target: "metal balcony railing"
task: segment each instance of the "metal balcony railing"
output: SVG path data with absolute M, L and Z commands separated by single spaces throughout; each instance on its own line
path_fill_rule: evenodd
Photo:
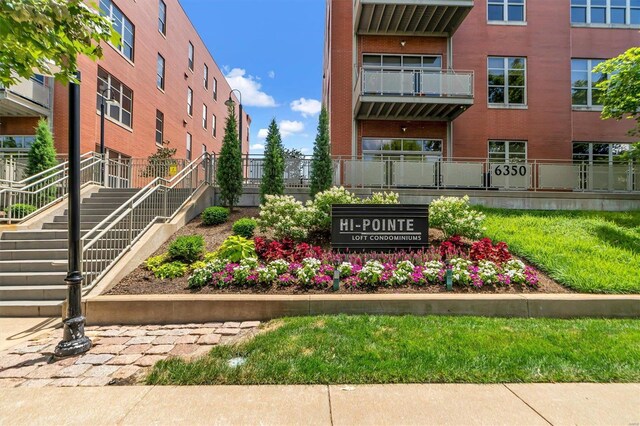
M 400 96 L 413 96 L 441 98 L 472 98 L 474 86 L 474 73 L 470 71 L 436 70 L 392 69 L 381 69 L 361 68 L 359 78 L 356 87 L 361 89 L 359 95 Z

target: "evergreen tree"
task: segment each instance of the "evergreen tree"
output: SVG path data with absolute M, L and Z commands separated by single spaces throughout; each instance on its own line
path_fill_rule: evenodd
M 328 115 L 325 107 L 323 106 L 319 117 L 318 132 L 315 141 L 311 169 L 311 179 L 310 194 L 312 197 L 319 192 L 329 189 L 333 183 L 333 165 L 331 157 L 328 123 Z
M 216 179 L 220 190 L 220 197 L 223 203 L 232 210 L 235 204 L 238 202 L 243 189 L 242 155 L 238 133 L 234 106 L 229 106 L 225 126 L 225 133 L 220 154 L 217 161 Z
M 53 137 L 46 119 L 39 119 L 36 129 L 36 137 L 29 151 L 28 156 L 27 176 L 32 176 L 55 166 L 58 164 L 56 157 L 56 151 L 54 147 Z
M 265 195 L 280 195 L 284 194 L 284 171 L 285 167 L 284 152 L 280 133 L 277 125 L 275 119 L 272 119 L 268 129 L 268 134 L 266 138 L 266 144 L 264 158 L 263 172 L 260 190 L 261 203 L 265 203 Z

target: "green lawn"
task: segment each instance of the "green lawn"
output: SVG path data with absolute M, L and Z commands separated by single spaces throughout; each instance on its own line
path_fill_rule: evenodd
M 640 211 L 623 212 L 561 211 L 529 211 L 494 209 L 481 209 L 488 215 L 485 223 L 487 236 L 495 240 L 505 241 L 512 252 L 525 258 L 530 261 L 557 281 L 580 292 L 599 293 L 640 293 Z
M 207 384 L 299 384 L 464 382 L 473 383 L 529 382 L 640 382 L 640 322 L 636 320 L 583 319 L 573 320 L 483 318 L 478 317 L 352 316 L 341 315 L 279 319 L 266 324 L 267 332 L 236 346 L 216 346 L 207 357 L 191 362 L 174 358 L 157 363 L 147 380 L 148 384 L 202 385 Z M 246 364 L 233 368 L 228 365 L 228 360 L 234 357 L 246 357 Z

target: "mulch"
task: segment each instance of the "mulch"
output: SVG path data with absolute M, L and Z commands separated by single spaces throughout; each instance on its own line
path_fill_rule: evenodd
M 106 293 L 110 295 L 176 294 L 280 294 L 284 295 L 305 294 L 362 294 L 363 290 L 353 290 L 342 288 L 336 292 L 329 290 L 303 290 L 291 288 L 273 287 L 232 288 L 220 289 L 209 286 L 196 290 L 188 289 L 188 276 L 172 279 L 158 279 L 141 264 L 133 271 Z M 453 292 L 447 292 L 444 286 L 440 286 L 379 288 L 371 293 L 388 294 L 457 293 L 466 294 L 520 294 L 543 293 L 571 293 L 572 291 L 559 284 L 542 272 L 538 270 L 539 285 L 536 289 L 521 285 L 515 285 L 495 287 L 489 286 L 478 289 L 467 287 L 454 287 Z M 207 251 L 215 251 L 226 238 L 232 234 L 232 225 L 234 221 L 243 217 L 256 217 L 260 211 L 256 208 L 239 208 L 230 215 L 229 220 L 224 224 L 216 226 L 204 226 L 200 218 L 196 218 L 180 229 L 155 252 L 153 256 L 159 255 L 167 251 L 169 244 L 179 236 L 197 234 L 204 236 Z M 429 236 L 430 241 L 442 240 L 443 236 L 441 231 L 434 229 L 430 229 Z M 524 259 L 518 258 L 527 264 L 532 265 Z

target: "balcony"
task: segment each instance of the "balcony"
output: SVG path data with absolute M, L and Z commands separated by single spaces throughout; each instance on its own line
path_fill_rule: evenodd
M 471 71 L 458 72 L 450 70 L 388 70 L 368 69 L 362 68 L 359 74 L 354 93 L 354 116 L 358 119 L 386 120 L 433 121 L 448 121 L 454 119 L 468 108 L 473 105 L 473 89 L 474 75 Z
M 355 0 L 354 27 L 357 33 L 361 35 L 374 34 L 397 35 L 415 35 L 452 36 L 473 7 L 474 0 Z
M 16 84 L 8 88 L 0 84 L 0 116 L 14 116 L 21 117 L 46 116 L 50 114 L 51 87 L 45 85 L 38 81 L 31 79 L 29 80 L 23 79 Z

